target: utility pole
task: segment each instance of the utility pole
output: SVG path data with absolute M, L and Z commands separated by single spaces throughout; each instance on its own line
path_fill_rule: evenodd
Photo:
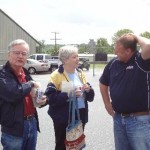
M 50 39 L 50 40 L 54 40 L 55 42 L 55 52 L 57 49 L 57 40 L 62 40 L 61 39 L 57 39 L 56 36 L 56 35 L 60 33 L 57 32 L 50 32 L 55 34 L 55 38 L 54 39 Z

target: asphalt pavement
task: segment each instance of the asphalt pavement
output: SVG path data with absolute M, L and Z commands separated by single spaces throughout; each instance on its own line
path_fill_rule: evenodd
M 103 70 L 104 69 L 95 69 L 94 72 L 92 68 L 88 71 L 84 71 L 86 75 L 87 79 L 93 87 L 95 91 L 95 97 L 94 101 L 89 103 L 89 121 L 86 126 L 85 128 L 86 142 L 86 146 L 83 150 L 114 150 L 113 126 L 112 119 L 107 113 L 104 106 L 101 95 L 99 89 L 99 78 Z M 47 113 L 48 107 L 47 105 L 46 107 L 38 109 L 39 118 L 40 124 L 41 133 L 38 134 L 37 149 L 38 150 L 54 150 L 55 144 L 55 139 L 53 125 L 51 118 L 50 118 Z M 45 73 L 45 74 L 32 75 L 33 79 L 37 81 L 41 82 L 43 88 L 45 89 L 48 82 L 49 82 L 49 78 L 50 74 L 49 73 Z M 0 144 L 0 149 L 2 149 L 1 145 Z

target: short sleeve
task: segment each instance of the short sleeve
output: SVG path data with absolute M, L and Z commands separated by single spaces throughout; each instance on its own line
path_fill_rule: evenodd
M 107 86 L 109 86 L 110 82 L 110 70 L 112 62 L 111 60 L 105 67 L 103 72 L 101 76 L 100 77 L 99 82 Z

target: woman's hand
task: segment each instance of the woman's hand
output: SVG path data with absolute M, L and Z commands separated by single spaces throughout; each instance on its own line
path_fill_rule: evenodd
M 82 88 L 80 87 L 75 87 L 75 93 L 76 97 L 81 97 L 83 93 L 82 92 Z
M 87 84 L 83 84 L 82 89 L 87 92 L 91 91 L 90 90 L 90 86 Z

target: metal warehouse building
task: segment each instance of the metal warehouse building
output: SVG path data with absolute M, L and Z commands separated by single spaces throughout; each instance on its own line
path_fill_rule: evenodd
M 36 52 L 38 49 L 40 45 L 40 43 L 34 38 L 18 24 L 4 12 L 0 9 L 0 65 L 5 63 L 7 59 L 7 50 L 8 44 L 12 41 L 16 39 L 22 39 L 24 40 L 29 44 L 30 48 L 30 54 L 36 53 Z

